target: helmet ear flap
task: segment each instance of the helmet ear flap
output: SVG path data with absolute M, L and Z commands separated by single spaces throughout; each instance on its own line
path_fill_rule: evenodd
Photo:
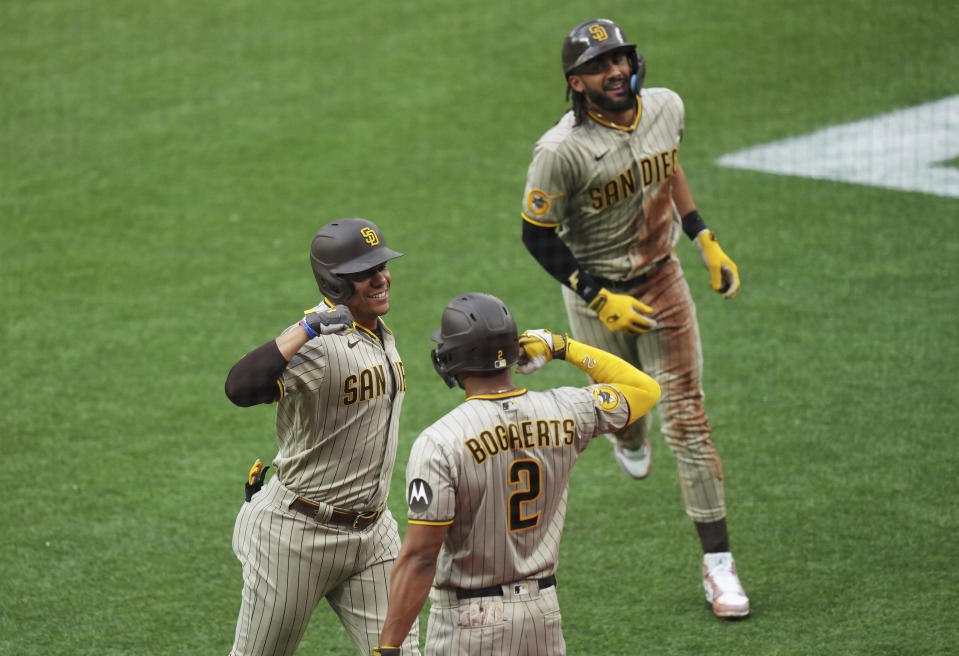
M 337 275 L 322 269 L 315 271 L 318 285 L 320 291 L 326 298 L 335 303 L 344 303 L 352 297 L 353 293 L 353 285 L 349 280 Z
M 436 371 L 448 386 L 450 389 L 454 388 L 458 381 L 450 374 L 447 367 L 443 362 L 439 354 L 438 347 L 431 350 L 431 356 L 434 367 Z
M 642 53 L 634 51 L 631 61 L 633 69 L 633 73 L 630 79 L 630 86 L 633 93 L 638 95 L 643 85 L 646 72 L 646 66 L 645 59 Z

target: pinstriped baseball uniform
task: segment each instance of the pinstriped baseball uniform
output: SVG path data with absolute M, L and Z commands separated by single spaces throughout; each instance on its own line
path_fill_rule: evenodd
M 308 341 L 291 359 L 280 380 L 283 395 L 277 405 L 276 426 L 278 452 L 273 461 L 276 473 L 266 486 L 241 508 L 234 526 L 233 548 L 243 567 L 244 588 L 232 655 L 293 654 L 319 601 L 326 597 L 361 653 L 368 654 L 377 643 L 387 608 L 389 576 L 400 545 L 396 524 L 386 505 L 397 446 L 399 413 L 406 387 L 403 365 L 390 330 L 380 320 L 378 335 L 358 325 L 348 335 L 321 335 Z M 362 530 L 327 523 L 333 507 L 362 514 L 382 509 L 381 518 Z M 300 496 L 319 508 L 315 520 L 291 508 L 290 504 Z M 404 645 L 404 654 L 418 654 L 418 628 L 415 623 Z
M 540 585 L 538 581 L 554 575 L 565 517 L 569 475 L 579 455 L 596 435 L 625 426 L 629 415 L 628 404 L 613 385 L 601 384 L 583 388 L 567 387 L 546 391 L 472 397 L 422 432 L 413 445 L 407 469 L 409 522 L 451 525 L 437 560 L 425 654 L 527 654 L 533 656 L 565 653 L 555 585 Z M 503 595 L 458 600 L 456 588 L 472 590 L 500 585 Z M 484 626 L 469 626 L 468 616 L 485 618 Z
M 663 388 L 658 407 L 664 436 L 676 458 L 681 490 L 688 515 L 697 523 L 721 520 L 726 514 L 721 466 L 703 406 L 702 350 L 692 297 L 673 249 L 682 234 L 680 219 L 665 182 L 675 173 L 684 126 L 684 108 L 679 95 L 665 88 L 641 89 L 636 121 L 629 129 L 611 124 L 592 114 L 578 127 L 570 111 L 537 142 L 528 172 L 523 205 L 523 219 L 542 227 L 553 227 L 584 269 L 616 293 L 629 293 L 653 308 L 658 329 L 638 336 L 610 332 L 577 294 L 563 286 L 563 297 L 574 338 L 616 354 L 649 373 Z M 647 415 L 617 436 L 627 448 L 639 448 L 650 432 L 651 416 Z M 620 287 L 613 281 L 633 281 Z

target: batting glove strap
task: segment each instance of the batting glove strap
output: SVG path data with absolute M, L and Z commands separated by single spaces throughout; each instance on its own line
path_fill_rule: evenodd
M 528 374 L 537 370 L 553 359 L 566 360 L 566 346 L 568 337 L 564 334 L 555 334 L 545 329 L 525 330 L 518 339 L 521 350 L 520 358 L 517 368 L 517 373 Z
M 630 295 L 614 293 L 603 287 L 588 307 L 596 312 L 603 324 L 612 332 L 623 331 L 635 334 L 645 333 L 656 327 L 656 322 L 649 316 L 654 310 Z
M 345 334 L 352 330 L 354 325 L 354 320 L 350 311 L 345 305 L 338 305 L 331 307 L 322 305 L 304 311 L 304 319 L 299 322 L 312 340 L 319 335 L 338 334 Z
M 740 288 L 740 280 L 736 264 L 727 256 L 719 245 L 714 233 L 710 230 L 706 229 L 697 234 L 694 243 L 710 275 L 711 288 L 727 299 L 733 298 L 738 292 Z
M 372 651 L 373 656 L 401 656 L 401 650 L 399 647 L 383 646 L 377 646 Z

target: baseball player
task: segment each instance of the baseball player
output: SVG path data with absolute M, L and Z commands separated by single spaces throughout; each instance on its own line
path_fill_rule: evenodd
M 532 656 L 565 654 L 556 589 L 556 564 L 565 515 L 569 475 L 578 457 L 596 435 L 622 428 L 647 413 L 660 396 L 656 381 L 616 356 L 545 330 L 526 331 L 518 340 L 516 325 L 506 305 L 488 294 L 468 293 L 455 297 L 444 309 L 440 328 L 431 335 L 438 344 L 433 353 L 434 368 L 451 388 L 458 383 L 465 391 L 466 401 L 423 431 L 414 443 L 407 468 L 409 526 L 392 577 L 389 608 L 377 654 L 394 656 L 429 594 L 431 604 L 425 648 L 426 655 L 524 654 Z M 513 384 L 510 366 L 519 361 L 520 373 L 530 373 L 553 359 L 566 360 L 589 374 L 597 383 L 587 387 L 566 387 L 532 393 Z
M 389 577 L 400 545 L 397 525 L 386 505 L 397 447 L 399 413 L 406 389 L 404 370 L 392 333 L 380 317 L 389 311 L 391 276 L 386 263 L 402 254 L 387 247 L 379 227 L 366 219 L 346 218 L 327 223 L 314 237 L 310 251 L 311 266 L 325 300 L 277 337 L 248 354 L 231 369 L 226 382 L 226 395 L 239 406 L 276 402 L 277 455 L 272 462 L 276 474 L 262 487 L 265 470 L 255 465 L 247 484 L 247 498 L 236 519 L 232 546 L 243 567 L 243 590 L 232 655 L 276 656 L 293 654 L 319 601 L 325 597 L 362 655 L 367 654 L 377 643 L 387 607 Z M 417 623 L 401 638 L 404 654 L 419 654 Z
M 709 272 L 712 288 L 730 300 L 741 288 L 738 271 L 696 209 L 685 174 L 679 163 L 679 149 L 684 129 L 684 106 L 678 94 L 666 88 L 643 88 L 646 61 L 613 21 L 594 18 L 575 27 L 564 37 L 562 63 L 572 108 L 536 142 L 526 181 L 523 205 L 523 243 L 538 262 L 563 285 L 562 293 L 573 337 L 618 355 L 649 373 L 663 388 L 658 408 L 663 434 L 677 461 L 679 482 L 687 513 L 696 525 L 704 554 L 702 577 L 707 599 L 718 617 L 741 617 L 749 614 L 749 602 L 740 583 L 729 547 L 722 467 L 703 407 L 702 352 L 694 304 L 674 247 L 684 232 L 695 244 Z M 615 456 L 626 473 L 637 480 L 647 477 L 653 457 L 648 440 L 652 418 L 647 416 L 612 436 Z

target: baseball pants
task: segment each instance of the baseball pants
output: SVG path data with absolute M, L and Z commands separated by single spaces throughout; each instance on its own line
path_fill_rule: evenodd
M 562 634 L 560 609 L 555 585 L 540 591 L 535 581 L 502 585 L 504 596 L 489 596 L 459 600 L 454 590 L 432 588 L 430 594 L 431 603 L 424 654 L 430 656 L 559 656 L 566 654 L 565 641 Z
M 680 487 L 687 513 L 694 522 L 714 522 L 726 516 L 722 467 L 719 455 L 711 439 L 711 431 L 703 405 L 702 372 L 703 358 L 695 306 L 679 260 L 673 256 L 640 280 L 629 290 L 615 289 L 616 293 L 628 293 L 654 309 L 653 316 L 657 323 L 657 329 L 640 335 L 609 331 L 581 298 L 565 286 L 562 290 L 573 338 L 615 354 L 643 370 L 660 384 L 662 392 L 657 408 L 663 435 L 676 460 Z M 630 449 L 638 449 L 649 435 L 653 416 L 648 413 L 615 436 L 620 445 Z
M 233 549 L 242 565 L 244 582 L 232 656 L 287 656 L 294 653 L 320 600 L 325 598 L 342 623 L 360 653 L 367 656 L 377 644 L 387 610 L 389 578 L 400 544 L 395 520 L 386 508 L 374 524 L 361 531 L 325 524 L 289 509 L 289 505 L 297 495 L 286 488 L 274 477 L 238 512 L 233 535 Z M 418 623 L 415 622 L 402 647 L 402 654 L 418 655 Z

